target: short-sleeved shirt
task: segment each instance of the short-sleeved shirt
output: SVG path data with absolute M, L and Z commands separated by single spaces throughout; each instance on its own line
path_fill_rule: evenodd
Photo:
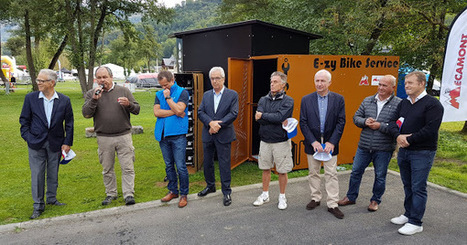
M 184 103 L 188 106 L 189 102 L 189 95 L 187 91 L 185 90 L 183 90 L 182 93 L 181 93 L 177 103 L 179 102 L 183 102 Z M 155 96 L 155 100 L 154 104 L 157 105 L 155 104 L 160 104 L 160 102 L 157 96 Z

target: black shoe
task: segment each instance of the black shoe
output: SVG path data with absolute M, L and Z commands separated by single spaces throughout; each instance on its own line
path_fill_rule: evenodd
M 125 199 L 125 205 L 131 205 L 135 204 L 135 201 L 133 196 L 127 196 Z
M 312 200 L 307 204 L 306 209 L 308 210 L 312 210 L 318 206 L 320 205 L 320 201 L 317 202 L 313 200 Z
M 228 195 L 224 195 L 223 202 L 224 206 L 228 206 L 232 203 L 231 196 L 230 194 L 226 194 Z
M 30 215 L 30 219 L 35 219 L 39 217 L 42 213 L 44 211 L 34 209 L 34 210 L 31 216 Z
M 205 188 L 201 191 L 198 194 L 198 196 L 202 197 L 207 195 L 207 194 L 216 192 L 216 191 L 215 187 L 213 187 L 211 188 L 207 187 Z
M 335 217 L 339 219 L 343 219 L 344 218 L 344 214 L 336 207 L 334 208 L 328 208 L 328 212 L 332 213 Z
M 102 200 L 102 205 L 108 205 L 113 201 L 111 200 L 116 200 L 117 198 L 118 197 L 107 196 L 103 202 Z
M 64 203 L 62 203 L 57 200 L 53 201 L 55 202 L 47 202 L 47 205 L 62 206 L 67 205 Z

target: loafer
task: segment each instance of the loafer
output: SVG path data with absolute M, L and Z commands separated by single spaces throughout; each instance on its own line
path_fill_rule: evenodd
M 30 219 L 35 219 L 39 217 L 42 213 L 44 211 L 34 209 L 32 215 L 31 214 Z
M 117 197 L 115 196 L 107 196 L 104 200 L 103 202 L 102 200 L 102 205 L 109 205 L 112 201 L 117 199 Z
M 378 203 L 376 201 L 372 200 L 370 203 L 370 205 L 368 207 L 368 211 L 373 212 L 377 211 L 378 209 Z
M 198 196 L 202 197 L 207 195 L 207 194 L 216 192 L 216 191 L 215 187 L 210 188 L 208 187 L 205 188 L 197 194 Z
M 177 198 L 180 196 L 177 194 L 175 194 L 171 192 L 167 193 L 167 195 L 161 199 L 161 202 L 168 202 L 175 198 Z
M 183 208 L 183 207 L 187 206 L 187 195 L 181 195 L 180 198 L 178 205 L 179 208 Z
M 135 200 L 133 196 L 127 196 L 125 199 L 125 205 L 133 205 L 135 204 Z
M 307 210 L 311 210 L 315 208 L 320 205 L 320 202 L 319 201 L 317 202 L 313 200 L 312 200 L 307 204 L 306 208 Z
M 352 205 L 356 203 L 357 202 L 349 200 L 347 196 L 345 197 L 341 200 L 337 202 L 338 206 L 343 206 Z
M 412 235 L 416 233 L 422 232 L 424 227 L 415 225 L 408 223 L 407 223 L 397 231 L 400 232 L 398 233 L 405 235 Z
M 62 203 L 57 200 L 53 201 L 55 202 L 47 202 L 47 205 L 62 206 L 67 205 L 64 203 Z
M 231 205 L 232 201 L 231 199 L 231 195 L 229 194 L 225 195 L 224 194 L 223 202 L 224 206 L 228 206 Z
M 344 214 L 337 208 L 339 207 L 334 207 L 336 208 L 328 208 L 328 212 L 332 213 L 335 217 L 339 219 L 343 219 L 344 218 Z

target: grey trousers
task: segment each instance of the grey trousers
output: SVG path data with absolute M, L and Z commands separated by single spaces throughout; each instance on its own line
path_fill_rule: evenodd
M 29 162 L 31 173 L 31 185 L 32 197 L 34 202 L 33 206 L 35 210 L 44 210 L 45 206 L 44 200 L 45 182 L 45 174 L 47 171 L 47 188 L 46 197 L 48 203 L 56 201 L 57 190 L 58 186 L 58 175 L 60 155 L 60 151 L 56 152 L 51 151 L 49 147 L 49 143 L 47 141 L 39 150 L 35 150 L 28 147 L 29 157 Z

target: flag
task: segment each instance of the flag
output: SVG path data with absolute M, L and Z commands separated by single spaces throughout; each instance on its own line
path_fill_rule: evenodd
M 456 17 L 451 25 L 446 42 L 445 55 L 444 60 L 441 89 L 440 94 L 440 101 L 444 108 L 443 122 L 456 121 L 467 121 L 467 6 Z

